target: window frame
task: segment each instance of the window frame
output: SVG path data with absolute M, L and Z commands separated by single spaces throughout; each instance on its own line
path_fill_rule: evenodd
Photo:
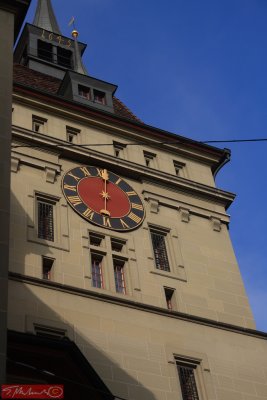
M 177 370 L 177 375 L 179 384 L 179 388 L 182 396 L 182 400 L 204 400 L 204 384 L 200 366 L 201 366 L 201 360 L 199 359 L 190 358 L 182 356 L 175 356 L 174 358 L 176 370 Z M 188 393 L 188 387 L 182 381 L 183 377 L 181 371 L 183 368 L 186 371 L 190 371 L 191 373 L 189 377 L 191 381 L 189 383 L 191 386 L 190 390 L 193 388 L 194 393 L 193 394 L 194 397 L 192 397 L 192 393 Z
M 55 240 L 55 211 L 54 209 L 55 203 L 41 198 L 37 198 L 37 235 L 38 239 L 45 240 L 45 241 L 54 242 Z M 51 212 L 52 215 L 45 216 L 44 213 L 48 211 L 48 207 L 50 208 Z M 48 232 L 44 232 L 42 231 L 47 229 L 47 224 L 48 226 Z M 42 204 L 45 207 L 41 207 Z M 47 221 L 44 220 L 47 219 Z
M 45 280 L 49 281 L 53 280 L 53 271 L 55 260 L 55 259 L 50 257 L 44 256 L 42 256 L 42 279 Z
M 78 96 L 79 96 L 84 99 L 90 101 L 92 100 L 92 91 L 91 87 L 79 84 L 78 85 Z M 86 95 L 82 94 L 85 93 L 86 93 Z
M 107 103 L 106 92 L 104 92 L 98 89 L 94 88 L 93 91 L 93 102 L 97 104 L 103 105 L 107 105 Z
M 123 294 L 127 294 L 126 274 L 125 273 L 125 260 L 120 259 L 116 257 L 113 257 L 113 270 L 115 287 L 116 293 Z M 120 274 L 121 279 L 120 281 L 121 285 L 118 284 L 118 278 L 119 274 Z M 120 271 L 120 273 L 119 273 L 116 273 L 117 267 Z M 118 290 L 121 289 L 123 290 Z
M 175 288 L 172 288 L 164 286 L 163 289 L 164 289 L 164 293 L 166 302 L 167 309 L 171 311 L 175 311 L 177 310 L 175 294 Z
M 92 288 L 97 289 L 105 289 L 103 266 L 104 255 L 92 251 L 90 255 L 91 276 L 91 278 Z M 95 285 L 94 283 L 95 281 L 94 277 L 96 275 L 93 270 L 95 266 L 95 265 L 93 261 L 98 261 L 98 266 L 100 266 L 99 271 L 100 269 L 100 273 L 98 274 L 100 278 L 100 280 L 96 281 L 100 283 L 100 287 Z
M 27 239 L 28 241 L 52 247 L 67 251 L 69 251 L 69 233 L 68 214 L 68 210 L 67 206 L 62 197 L 59 197 L 38 191 L 34 191 L 33 194 L 28 194 L 27 199 Z M 54 210 L 54 241 L 49 241 L 38 237 L 38 200 L 53 204 Z
M 143 154 L 146 167 L 151 168 L 156 168 L 157 166 L 157 155 L 154 153 L 148 152 L 150 151 L 143 150 Z
M 167 232 L 162 230 L 157 229 L 153 227 L 150 227 L 149 231 L 150 233 L 150 237 L 152 248 L 154 261 L 154 265 L 156 270 L 161 271 L 167 273 L 171 272 L 170 253 L 168 246 L 168 241 L 166 240 L 167 236 Z M 161 268 L 160 265 L 161 261 L 161 257 L 156 255 L 155 241 L 154 243 L 153 238 L 152 234 L 153 235 L 156 235 L 162 237 L 160 238 L 164 238 L 163 242 L 165 255 L 166 260 L 164 262 L 167 260 L 167 268 Z
M 126 144 L 115 141 L 113 141 L 113 145 L 114 155 L 116 158 L 120 158 L 124 159 L 126 154 L 125 155 L 125 150 L 127 145 Z
M 175 160 L 173 160 L 173 166 L 175 171 L 175 175 L 178 177 L 184 177 L 184 169 L 186 164 L 182 162 Z
M 32 115 L 32 131 L 36 133 L 39 133 L 44 134 L 45 132 L 45 127 L 47 123 L 48 119 L 40 116 L 34 115 Z
M 81 130 L 70 126 L 66 125 L 66 139 L 68 143 L 74 144 L 78 144 L 78 139 L 79 135 L 81 132 Z M 71 136 L 73 140 L 69 140 L 70 138 Z
M 55 43 L 46 40 L 38 39 L 37 44 L 37 49 L 36 51 L 37 57 L 46 62 L 49 63 L 55 64 L 62 67 L 66 69 L 72 69 L 73 67 L 73 59 L 74 55 L 73 51 L 66 47 L 60 46 L 59 46 Z M 50 56 L 48 57 L 43 57 L 40 55 L 40 51 L 46 53 Z M 47 49 L 42 49 L 40 48 L 40 44 L 45 45 L 43 46 L 47 48 L 50 47 L 50 48 L 49 52 Z M 62 59 L 65 59 L 69 61 L 67 62 L 63 62 L 62 64 Z M 68 53 L 69 57 L 65 57 Z

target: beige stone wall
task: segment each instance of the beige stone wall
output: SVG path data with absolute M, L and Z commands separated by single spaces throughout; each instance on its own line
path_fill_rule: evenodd
M 104 269 L 105 291 L 119 297 L 115 290 L 110 242 L 111 237 L 125 239 L 124 256 L 127 260 L 126 265 L 127 297 L 144 303 L 166 308 L 164 286 L 174 290 L 175 309 L 182 312 L 236 325 L 254 328 L 255 326 L 229 236 L 227 225 L 229 219 L 222 205 L 181 190 L 174 190 L 169 187 L 168 175 L 166 173 L 166 183 L 161 181 L 156 184 L 148 178 L 141 182 L 134 179 L 134 169 L 131 178 L 125 178 L 143 200 L 146 211 L 146 217 L 142 226 L 131 233 L 117 233 L 97 227 L 85 221 L 68 206 L 61 190 L 61 180 L 64 173 L 80 164 L 60 157 L 60 150 L 27 149 L 22 147 L 13 150 L 11 238 L 11 258 L 10 267 L 11 271 L 42 278 L 42 255 L 56 259 L 53 269 L 53 280 L 57 282 L 93 290 L 90 278 L 90 256 L 89 235 L 90 231 L 100 232 L 105 238 L 99 250 L 104 256 Z M 38 194 L 50 196 L 55 202 L 55 242 L 46 242 L 37 238 L 37 221 L 36 198 Z M 155 265 L 149 228 L 156 226 L 166 231 L 166 243 L 171 272 L 164 272 L 155 269 Z M 94 165 L 95 152 L 91 154 L 88 164 Z M 121 161 L 113 157 L 114 168 Z M 114 138 L 105 134 L 104 142 Z M 31 116 L 26 114 L 27 120 Z
M 14 140 L 17 146 L 32 139 L 33 148 L 15 147 L 12 153 L 11 233 L 10 270 L 13 274 L 10 280 L 9 315 L 8 328 L 23 332 L 35 332 L 34 324 L 49 326 L 66 332 L 67 336 L 76 343 L 110 389 L 113 394 L 129 400 L 182 400 L 175 357 L 185 357 L 195 363 L 197 384 L 201 400 L 263 400 L 267 395 L 267 372 L 266 339 L 256 333 L 242 334 L 242 328 L 255 328 L 254 322 L 229 236 L 228 227 L 229 219 L 224 206 L 233 199 L 232 194 L 215 189 L 211 168 L 211 156 L 200 155 L 186 149 L 176 152 L 151 145 L 127 146 L 119 158 L 115 158 L 113 146 L 90 147 L 86 150 L 79 148 L 68 150 L 58 147 L 50 148 L 49 144 L 58 145 L 66 140 L 66 125 L 81 131 L 75 138 L 76 144 L 92 143 L 111 144 L 116 141 L 125 145 L 139 139 L 135 131 L 73 114 L 68 110 L 57 109 L 47 112 L 50 106 L 18 97 L 14 105 L 13 122 Z M 142 198 L 147 215 L 141 227 L 131 232 L 119 233 L 89 224 L 68 206 L 61 190 L 61 180 L 65 172 L 79 165 L 101 165 L 106 163 L 124 178 Z M 37 196 L 45 196 L 54 201 L 55 241 L 51 242 L 39 239 L 37 233 Z M 171 272 L 156 269 L 150 233 L 153 227 L 164 231 Z M 111 247 L 112 238 L 126 241 L 120 254 L 125 261 L 126 294 L 116 294 L 112 257 L 118 255 Z M 95 251 L 102 254 L 105 289 L 92 288 L 90 256 Z M 54 258 L 51 282 L 62 286 L 54 287 L 42 279 L 42 256 Z M 32 132 L 32 114 L 47 120 L 40 133 Z M 164 287 L 174 290 L 173 312 L 167 310 Z M 150 168 L 145 167 L 144 150 L 157 155 Z M 90 244 L 89 236 L 93 231 L 103 236 L 100 246 Z M 173 160 L 183 165 L 179 176 L 175 175 Z M 217 322 L 236 325 L 240 330 L 220 325 L 219 329 Z M 181 312 L 188 316 L 183 320 Z
M 10 281 L 9 316 L 9 328 L 20 331 L 34 332 L 34 323 L 65 329 L 68 335 L 79 347 L 115 396 L 133 400 L 182 400 L 174 357 L 185 357 L 199 362 L 196 377 L 201 400 L 264 400 L 267 396 L 267 341 L 260 338 L 181 320 L 177 318 L 151 313 L 105 301 L 70 294 L 34 285 Z

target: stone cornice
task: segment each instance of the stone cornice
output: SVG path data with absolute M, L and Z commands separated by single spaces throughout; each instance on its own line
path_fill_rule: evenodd
M 184 313 L 169 310 L 138 302 L 134 300 L 125 299 L 107 294 L 79 288 L 66 285 L 55 282 L 47 281 L 34 277 L 32 277 L 13 272 L 9 272 L 9 279 L 13 281 L 20 282 L 62 292 L 105 302 L 118 305 L 118 306 L 130 308 L 163 316 L 189 322 L 195 324 L 199 324 L 213 328 L 220 329 L 243 335 L 250 336 L 260 339 L 267 340 L 267 333 L 251 329 L 217 321 Z
M 62 158 L 72 159 L 76 162 L 102 166 L 104 161 L 106 166 L 119 174 L 133 179 L 137 179 L 143 183 L 147 182 L 159 185 L 169 190 L 173 190 L 177 192 L 181 192 L 205 199 L 205 200 L 218 203 L 227 208 L 228 208 L 236 196 L 231 193 L 193 181 L 154 169 L 146 167 L 136 163 L 121 159 L 111 155 L 105 154 L 92 149 L 86 148 L 76 145 L 69 146 L 67 142 L 50 136 L 38 133 L 38 136 L 32 131 L 15 126 L 12 129 L 14 139 L 19 140 L 22 144 L 18 151 L 22 152 L 23 147 L 23 143 L 26 143 L 23 153 L 27 154 L 27 145 L 33 148 L 37 147 L 44 149 L 54 150 L 55 154 L 60 154 Z M 28 155 L 32 155 L 32 150 Z
M 38 108 L 66 119 L 70 119 L 75 122 L 90 125 L 111 133 L 119 135 L 131 141 L 138 141 L 156 148 L 160 148 L 175 154 L 207 164 L 214 170 L 218 168 L 224 162 L 225 154 L 225 148 L 224 150 L 207 145 L 151 126 L 122 118 L 112 114 L 97 111 L 62 98 L 58 96 L 45 93 L 29 88 L 23 88 L 16 84 L 16 91 L 13 95 L 13 100 L 31 107 Z M 176 142 L 167 144 L 168 140 Z

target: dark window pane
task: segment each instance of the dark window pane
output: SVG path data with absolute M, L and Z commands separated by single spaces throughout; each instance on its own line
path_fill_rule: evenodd
M 48 203 L 38 201 L 38 238 L 45 239 L 45 240 L 54 241 L 54 231 L 53 210 L 53 205 Z
M 184 400 L 199 400 L 199 398 L 195 379 L 194 372 L 194 368 L 189 366 L 185 366 L 177 365 L 180 382 L 183 399 Z
M 72 69 L 72 51 L 59 47 L 57 47 L 57 64 L 69 69 Z
M 94 102 L 105 105 L 106 103 L 106 97 L 105 93 L 97 90 L 92 91 L 94 92 Z
M 126 292 L 125 279 L 124 275 L 124 271 L 123 266 L 114 264 L 114 274 L 115 282 L 116 292 L 125 294 Z
M 53 62 L 53 48 L 52 44 L 38 40 L 38 57 L 41 59 L 51 62 Z
M 92 286 L 98 288 L 103 288 L 103 284 L 102 265 L 102 261 L 101 259 L 96 257 L 93 254 L 92 257 L 92 267 L 91 265 L 92 271 Z
M 78 92 L 79 96 L 80 96 L 88 100 L 92 99 L 91 98 L 90 93 L 90 88 L 85 86 L 79 85 L 78 86 Z
M 167 252 L 165 241 L 165 236 L 159 233 L 151 232 L 152 243 L 153 247 L 155 262 L 157 270 L 158 269 L 166 271 L 170 271 L 170 269 Z

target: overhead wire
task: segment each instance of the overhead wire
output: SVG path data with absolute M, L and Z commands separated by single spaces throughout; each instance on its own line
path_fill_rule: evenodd
M 267 138 L 257 138 L 253 139 L 233 139 L 219 140 L 215 140 L 197 141 L 197 143 L 201 144 L 224 143 L 235 143 L 258 142 L 266 142 Z M 58 148 L 67 146 L 68 147 L 81 147 L 79 148 L 88 147 L 114 146 L 114 144 L 112 143 L 100 143 L 78 144 L 66 142 L 64 142 L 66 143 L 52 145 L 50 144 L 51 147 Z M 17 144 L 19 145 L 13 145 L 12 144 L 11 149 L 23 148 L 30 148 L 34 149 L 34 148 L 38 149 L 43 147 L 42 146 L 30 145 L 23 145 Z M 159 142 L 155 143 L 158 145 L 174 144 L 177 144 L 181 143 L 181 140 L 177 139 L 178 140 Z M 147 145 L 147 142 L 136 142 L 134 143 L 124 143 L 125 147 L 130 146 L 140 146 Z

